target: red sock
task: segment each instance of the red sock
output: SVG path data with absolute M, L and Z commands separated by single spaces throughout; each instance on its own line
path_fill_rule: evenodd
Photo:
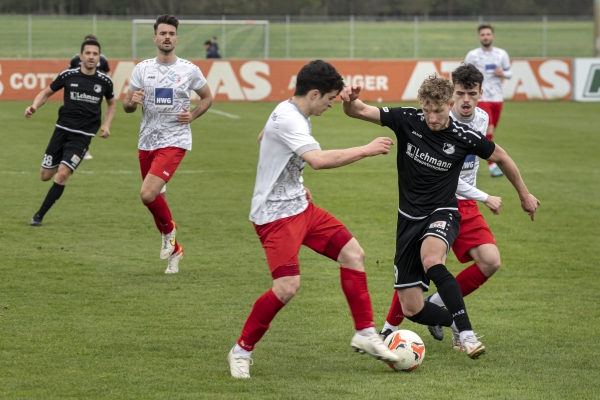
M 394 294 L 386 320 L 389 324 L 394 326 L 398 326 L 403 322 L 404 316 L 401 304 L 399 299 L 398 292 L 394 289 Z
M 245 350 L 250 351 L 254 350 L 254 345 L 261 339 L 268 329 L 271 322 L 279 311 L 286 305 L 279 300 L 271 289 L 256 300 L 243 328 L 242 332 L 237 344 Z
M 471 293 L 477 289 L 489 279 L 481 271 L 477 264 L 473 264 L 466 268 L 457 275 L 456 279 L 461 289 L 463 296 L 464 297 Z
M 162 233 L 169 233 L 173 230 L 174 226 L 171 218 L 171 214 L 168 206 L 166 202 L 162 196 L 157 196 L 153 202 L 146 204 L 144 204 L 158 221 L 157 228 L 160 223 Z
M 172 253 L 173 254 L 177 253 L 181 247 L 177 241 L 175 243 L 174 249 Z
M 367 286 L 366 272 L 354 270 L 340 266 L 341 276 L 341 281 L 342 289 L 346 297 L 354 320 L 356 331 L 375 326 L 374 321 L 371 301 Z

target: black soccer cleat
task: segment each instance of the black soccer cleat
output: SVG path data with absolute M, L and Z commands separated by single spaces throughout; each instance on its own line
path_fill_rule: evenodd
M 389 335 L 393 333 L 392 329 L 391 329 L 387 328 L 389 329 L 383 330 L 379 333 L 381 340 L 385 340 Z
M 434 326 L 428 326 L 428 329 L 433 338 L 439 341 L 442 341 L 444 337 L 444 332 L 442 327 L 438 325 Z M 424 298 L 424 301 L 429 302 L 431 297 L 432 296 L 428 296 Z
M 42 218 L 38 215 L 40 214 L 36 213 L 31 220 L 30 223 L 31 226 L 42 226 Z

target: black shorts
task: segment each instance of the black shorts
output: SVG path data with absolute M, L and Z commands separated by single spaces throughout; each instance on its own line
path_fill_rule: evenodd
M 395 284 L 395 289 L 404 289 L 421 285 L 424 291 L 428 291 L 430 281 L 424 270 L 421 260 L 421 245 L 426 236 L 433 236 L 439 238 L 447 244 L 447 253 L 458 235 L 461 217 L 457 210 L 446 210 L 439 210 L 422 220 L 417 221 L 406 218 L 400 214 L 398 216 L 397 229 L 396 252 L 394 260 Z
M 92 137 L 77 133 L 67 131 L 57 127 L 52 136 L 45 152 L 41 167 L 47 169 L 53 169 L 59 166 L 60 163 L 64 164 L 74 171 L 80 163 L 89 147 Z

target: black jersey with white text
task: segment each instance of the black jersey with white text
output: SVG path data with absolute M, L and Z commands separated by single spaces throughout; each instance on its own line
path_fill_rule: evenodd
M 50 89 L 55 92 L 64 88 L 64 104 L 59 110 L 59 116 L 56 125 L 57 127 L 65 130 L 94 137 L 101 125 L 101 105 L 103 97 L 109 100 L 114 97 L 112 80 L 106 75 L 96 70 L 95 74 L 89 75 L 83 74 L 79 68 L 62 71 L 50 85 Z
M 485 135 L 475 131 L 451 117 L 447 128 L 436 132 L 430 130 L 425 121 L 422 110 L 409 107 L 388 108 L 383 106 L 380 110 L 381 123 L 395 132 L 398 143 L 397 167 L 398 171 L 399 203 L 399 212 L 409 219 L 420 220 L 440 209 L 457 209 L 458 205 L 455 195 L 460 174 L 465 159 L 470 153 L 485 159 L 491 156 L 495 148 L 495 143 L 487 139 Z

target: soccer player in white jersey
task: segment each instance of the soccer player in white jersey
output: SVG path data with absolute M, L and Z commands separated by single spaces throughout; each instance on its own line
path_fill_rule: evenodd
M 487 112 L 489 116 L 489 122 L 486 136 L 492 141 L 496 127 L 497 127 L 502 109 L 503 101 L 502 85 L 503 79 L 511 79 L 512 73 L 509 56 L 505 50 L 493 46 L 494 35 L 494 31 L 491 25 L 483 24 L 478 27 L 478 35 L 481 47 L 473 50 L 468 53 L 465 59 L 465 63 L 469 63 L 475 65 L 484 76 L 484 81 L 482 86 L 483 94 L 477 106 Z M 492 177 L 501 177 L 503 173 L 494 162 L 488 162 L 489 170 Z
M 191 150 L 192 140 L 190 123 L 205 113 L 212 104 L 212 96 L 204 76 L 197 66 L 186 60 L 176 57 L 174 50 L 178 40 L 177 29 L 179 22 L 174 16 L 166 14 L 158 17 L 154 26 L 155 35 L 153 39 L 157 46 L 157 57 L 143 61 L 136 65 L 130 79 L 130 86 L 123 104 L 125 112 L 130 113 L 135 112 L 138 105 L 142 105 L 143 109 L 138 146 L 139 150 L 138 154 L 143 182 L 140 194 L 143 203 L 153 215 L 155 223 L 162 235 L 161 259 L 168 259 L 167 274 L 177 273 L 180 260 L 185 252 L 176 240 L 177 226 L 172 220 L 171 213 L 166 201 L 164 190 L 166 183 L 172 178 L 186 151 Z M 190 111 L 190 94 L 192 90 L 197 93 L 200 99 L 196 107 Z
M 367 157 L 388 153 L 393 142 L 390 138 L 381 137 L 364 146 L 338 150 L 321 150 L 319 143 L 312 135 L 310 116 L 319 116 L 333 105 L 333 101 L 344 86 L 343 79 L 331 64 L 320 60 L 315 60 L 304 66 L 298 74 L 294 97 L 277 105 L 267 121 L 261 139 L 256 181 L 251 206 L 250 218 L 263 246 L 274 285 L 256 300 L 236 344 L 229 353 L 227 358 L 232 376 L 236 378 L 250 378 L 251 353 L 279 311 L 295 296 L 300 284 L 299 249 L 304 245 L 340 264 L 342 288 L 349 304 L 356 331 L 350 345 L 356 350 L 387 362 L 392 362 L 399 358 L 385 346 L 374 328 L 373 313 L 364 270 L 364 253 L 358 242 L 343 224 L 326 211 L 314 205 L 310 193 L 303 185 L 302 173 L 306 162 L 314 169 L 324 169 L 340 167 Z
M 481 201 L 495 214 L 499 213 L 502 202 L 500 197 L 492 196 L 476 188 L 476 178 L 480 160 L 474 155 L 469 155 L 464 162 L 460 176 L 457 190 L 458 210 L 461 216 L 459 233 L 452 246 L 453 252 L 461 263 L 475 262 L 458 274 L 456 278 L 464 297 L 476 290 L 488 280 L 500 267 L 500 255 L 493 235 L 477 206 L 476 200 Z M 478 101 L 482 94 L 481 86 L 484 79 L 483 75 L 473 64 L 463 64 L 452 72 L 452 79 L 454 86 L 454 105 L 449 114 L 456 120 L 467 125 L 472 129 L 479 132 L 485 132 L 487 127 L 489 118 L 486 112 L 477 107 Z M 385 337 L 397 329 L 404 318 L 401 305 L 395 291 L 386 322 L 381 332 L 381 336 Z M 444 334 L 442 326 L 428 326 L 432 336 L 438 340 L 443 340 Z M 425 299 L 443 308 L 444 304 L 437 293 Z M 458 350 L 462 349 L 458 333 L 453 331 L 453 347 Z

